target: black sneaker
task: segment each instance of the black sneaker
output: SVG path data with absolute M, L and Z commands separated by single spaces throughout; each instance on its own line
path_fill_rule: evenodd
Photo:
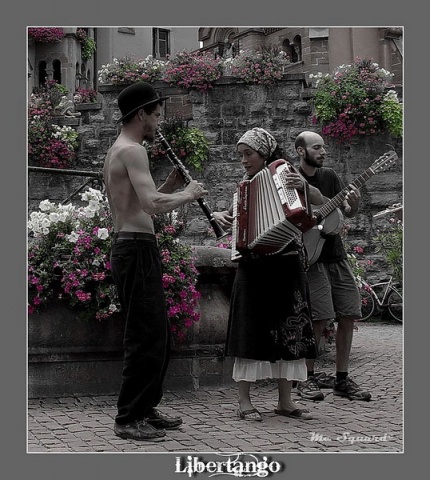
M 143 441 L 155 441 L 155 442 L 164 440 L 166 433 L 164 430 L 159 430 L 150 425 L 146 421 L 143 420 L 139 421 L 135 421 L 128 424 L 123 425 L 117 424 L 115 421 L 114 427 L 114 431 L 115 435 L 124 439 L 129 439 Z
M 153 427 L 157 429 L 177 429 L 183 422 L 180 417 L 171 417 L 165 414 L 163 414 L 158 410 L 154 408 L 149 416 L 144 420 Z
M 307 380 L 302 382 L 298 382 L 297 387 L 297 393 L 304 399 L 316 401 L 320 401 L 324 399 L 324 394 L 320 390 L 315 378 L 312 376 L 307 379 Z
M 328 375 L 324 372 L 319 372 L 314 374 L 314 377 L 316 381 L 319 388 L 322 389 L 332 389 L 334 388 L 335 376 L 331 375 Z
M 351 400 L 358 400 L 369 401 L 371 398 L 371 393 L 361 390 L 359 386 L 348 376 L 345 380 L 335 381 L 333 389 L 333 394 L 339 396 L 345 397 Z

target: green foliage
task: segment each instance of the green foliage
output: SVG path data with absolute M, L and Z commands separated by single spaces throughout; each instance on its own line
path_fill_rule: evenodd
M 89 37 L 86 31 L 82 28 L 78 28 L 76 34 L 78 39 L 81 44 L 81 55 L 83 60 L 89 60 L 92 56 L 96 50 L 96 43 L 94 39 Z
M 192 167 L 198 171 L 202 171 L 204 161 L 208 158 L 209 150 L 209 144 L 208 140 L 202 131 L 196 127 L 188 127 L 184 121 L 177 117 L 173 117 L 164 121 L 160 126 L 160 130 L 176 155 L 185 165 Z M 150 158 L 153 159 L 163 157 L 167 154 L 161 145 L 155 142 L 149 149 Z
M 89 60 L 92 56 L 96 50 L 96 42 L 91 38 L 87 38 L 85 42 L 82 45 L 82 50 L 81 54 L 83 60 Z
M 403 225 L 402 221 L 396 218 L 391 218 L 389 221 L 388 226 L 379 231 L 374 240 L 377 244 L 376 251 L 382 253 L 393 274 L 395 281 L 401 284 L 403 283 Z
M 386 124 L 387 128 L 392 135 L 396 137 L 401 137 L 403 133 L 403 111 L 402 106 L 398 101 L 396 93 L 393 91 L 389 91 L 384 97 L 381 106 L 381 114 L 383 119 Z

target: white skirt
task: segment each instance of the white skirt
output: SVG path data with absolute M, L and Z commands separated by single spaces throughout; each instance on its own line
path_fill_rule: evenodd
M 258 380 L 267 379 L 275 379 L 282 378 L 289 380 L 305 381 L 307 378 L 307 372 L 306 361 L 304 358 L 291 361 L 279 360 L 274 363 L 267 361 L 260 361 L 235 357 L 232 377 L 235 382 L 243 381 L 254 382 Z

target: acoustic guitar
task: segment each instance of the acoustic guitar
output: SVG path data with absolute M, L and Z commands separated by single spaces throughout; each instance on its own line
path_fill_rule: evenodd
M 317 223 L 313 228 L 303 233 L 303 240 L 308 256 L 309 265 L 315 263 L 318 259 L 325 241 L 325 236 L 339 233 L 343 226 L 344 222 L 344 218 L 342 213 L 338 207 L 341 206 L 347 194 L 351 188 L 347 186 L 331 199 L 326 199 L 324 205 L 312 206 L 313 214 L 315 215 Z M 360 189 L 373 175 L 390 167 L 398 158 L 396 152 L 392 151 L 388 151 L 380 157 L 358 177 L 353 181 L 348 184 Z

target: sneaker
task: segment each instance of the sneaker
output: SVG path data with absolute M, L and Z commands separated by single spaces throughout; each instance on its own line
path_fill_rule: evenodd
M 314 377 L 320 389 L 332 389 L 334 386 L 335 378 L 336 377 L 332 375 L 328 375 L 324 372 L 319 372 L 314 374 Z
M 361 390 L 359 386 L 348 376 L 345 380 L 339 381 L 335 381 L 333 389 L 333 394 L 339 396 L 345 397 L 351 400 L 358 400 L 369 401 L 371 398 L 371 393 Z
M 150 425 L 146 421 L 142 420 L 140 421 L 135 421 L 131 423 L 123 425 L 117 424 L 115 421 L 114 427 L 114 431 L 115 435 L 124 439 L 129 439 L 143 441 L 163 441 L 166 434 L 164 430 L 159 430 Z
M 149 416 L 145 419 L 147 423 L 156 429 L 177 429 L 183 422 L 180 417 L 171 417 L 165 414 L 163 414 L 158 410 L 154 408 Z
M 324 399 L 324 394 L 320 390 L 315 378 L 311 376 L 306 381 L 302 382 L 298 382 L 297 387 L 297 393 L 303 398 L 308 400 L 319 401 Z

